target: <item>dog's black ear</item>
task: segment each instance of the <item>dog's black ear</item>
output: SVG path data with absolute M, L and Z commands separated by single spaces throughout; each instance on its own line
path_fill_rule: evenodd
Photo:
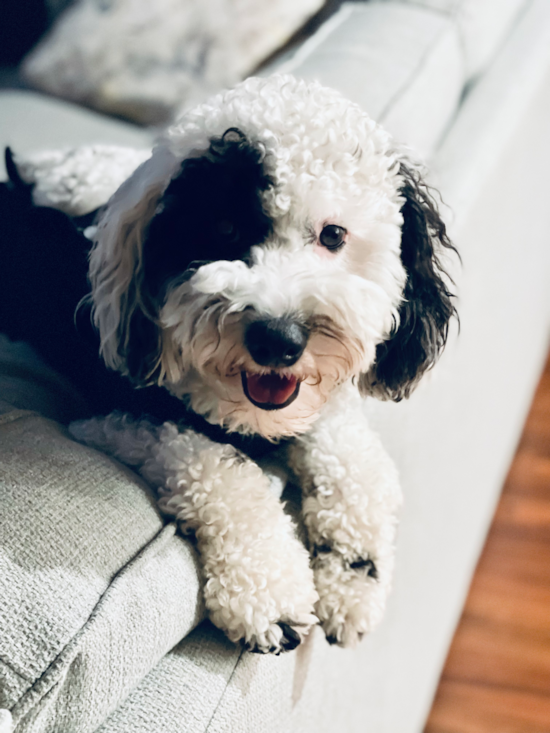
M 136 386 L 148 386 L 157 382 L 160 369 L 161 341 L 161 331 L 156 321 L 156 316 L 158 309 L 149 295 L 143 282 L 139 283 L 140 277 L 130 284 L 129 290 L 138 289 L 140 294 L 127 293 L 127 300 L 123 298 L 121 305 L 122 317 L 118 327 L 118 354 L 125 362 L 125 373 Z M 125 314 L 126 302 L 134 307 Z
M 403 182 L 400 192 L 404 200 L 401 211 L 403 218 L 401 249 L 401 259 L 407 275 L 402 304 L 399 309 L 399 320 L 387 339 L 377 346 L 375 362 L 371 370 L 360 378 L 359 387 L 362 392 L 383 399 L 398 401 L 409 396 L 423 374 L 434 365 L 446 343 L 450 319 L 457 314 L 448 285 L 450 281 L 441 264 L 440 256 L 445 250 L 457 252 L 448 237 L 447 232 L 429 188 L 422 180 L 417 169 L 402 162 L 399 172 Z

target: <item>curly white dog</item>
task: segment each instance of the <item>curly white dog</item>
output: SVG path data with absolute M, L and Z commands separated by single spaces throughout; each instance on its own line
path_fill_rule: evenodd
M 265 79 L 251 78 L 190 112 L 166 131 L 149 160 L 143 163 L 110 200 L 99 221 L 90 261 L 94 321 L 99 331 L 104 362 L 139 385 L 160 384 L 209 423 L 223 426 L 229 442 L 223 445 L 194 430 L 169 423 L 160 426 L 116 416 L 75 424 L 72 434 L 135 467 L 161 492 L 160 506 L 195 535 L 206 578 L 205 595 L 210 618 L 234 641 L 242 640 L 251 650 L 276 653 L 295 647 L 318 619 L 331 642 L 349 646 L 381 620 L 392 574 L 394 537 L 401 492 L 395 467 L 366 423 L 361 395 L 397 400 L 407 397 L 423 373 L 433 365 L 445 343 L 454 306 L 438 256 L 444 248 L 453 249 L 429 193 L 416 170 L 395 147 L 389 135 L 356 106 L 331 90 L 281 75 Z M 229 443 L 238 433 L 280 443 L 303 492 L 302 516 L 307 532 L 307 552 L 281 502 L 270 491 L 269 480 L 252 459 Z

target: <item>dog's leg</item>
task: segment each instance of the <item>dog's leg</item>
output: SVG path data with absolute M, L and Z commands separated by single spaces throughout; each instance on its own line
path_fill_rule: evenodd
M 392 577 L 396 516 L 402 498 L 396 468 L 385 452 L 378 438 L 369 428 L 359 397 L 350 385 L 341 389 L 333 398 L 310 433 L 296 441 L 290 449 L 290 465 L 298 476 L 303 490 L 303 517 L 308 533 L 316 586 L 320 597 L 315 609 L 329 641 L 345 646 L 352 645 L 379 622 L 382 616 Z
M 270 491 L 268 479 L 257 465 L 230 446 L 218 444 L 190 430 L 179 432 L 175 424 L 167 423 L 159 428 L 144 422 L 133 422 L 121 416 L 111 416 L 105 419 L 73 424 L 70 431 L 79 440 L 107 452 L 136 469 L 161 494 L 159 504 L 163 512 L 175 516 L 184 532 L 195 534 L 206 581 L 204 592 L 210 619 L 234 642 L 241 641 L 252 651 L 277 653 L 296 647 L 312 625 L 318 621 L 313 612 L 317 596 L 307 551 L 295 535 L 292 523 L 278 500 Z

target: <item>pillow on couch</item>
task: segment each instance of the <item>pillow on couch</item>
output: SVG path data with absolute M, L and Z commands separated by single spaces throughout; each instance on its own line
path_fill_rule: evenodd
M 27 58 L 23 68 L 27 79 L 39 89 L 145 123 L 155 123 L 167 120 L 183 103 L 192 105 L 211 93 L 236 82 L 281 45 L 322 5 L 323 0 L 161 0 L 80 0 L 62 15 L 50 33 Z

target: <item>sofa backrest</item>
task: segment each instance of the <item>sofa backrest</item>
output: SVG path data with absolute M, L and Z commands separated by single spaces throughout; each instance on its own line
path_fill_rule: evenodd
M 459 30 L 464 52 L 466 75 L 468 79 L 479 75 L 488 65 L 508 35 L 523 7 L 530 4 L 524 0 L 401 0 L 407 4 L 425 7 L 443 13 L 455 21 Z

